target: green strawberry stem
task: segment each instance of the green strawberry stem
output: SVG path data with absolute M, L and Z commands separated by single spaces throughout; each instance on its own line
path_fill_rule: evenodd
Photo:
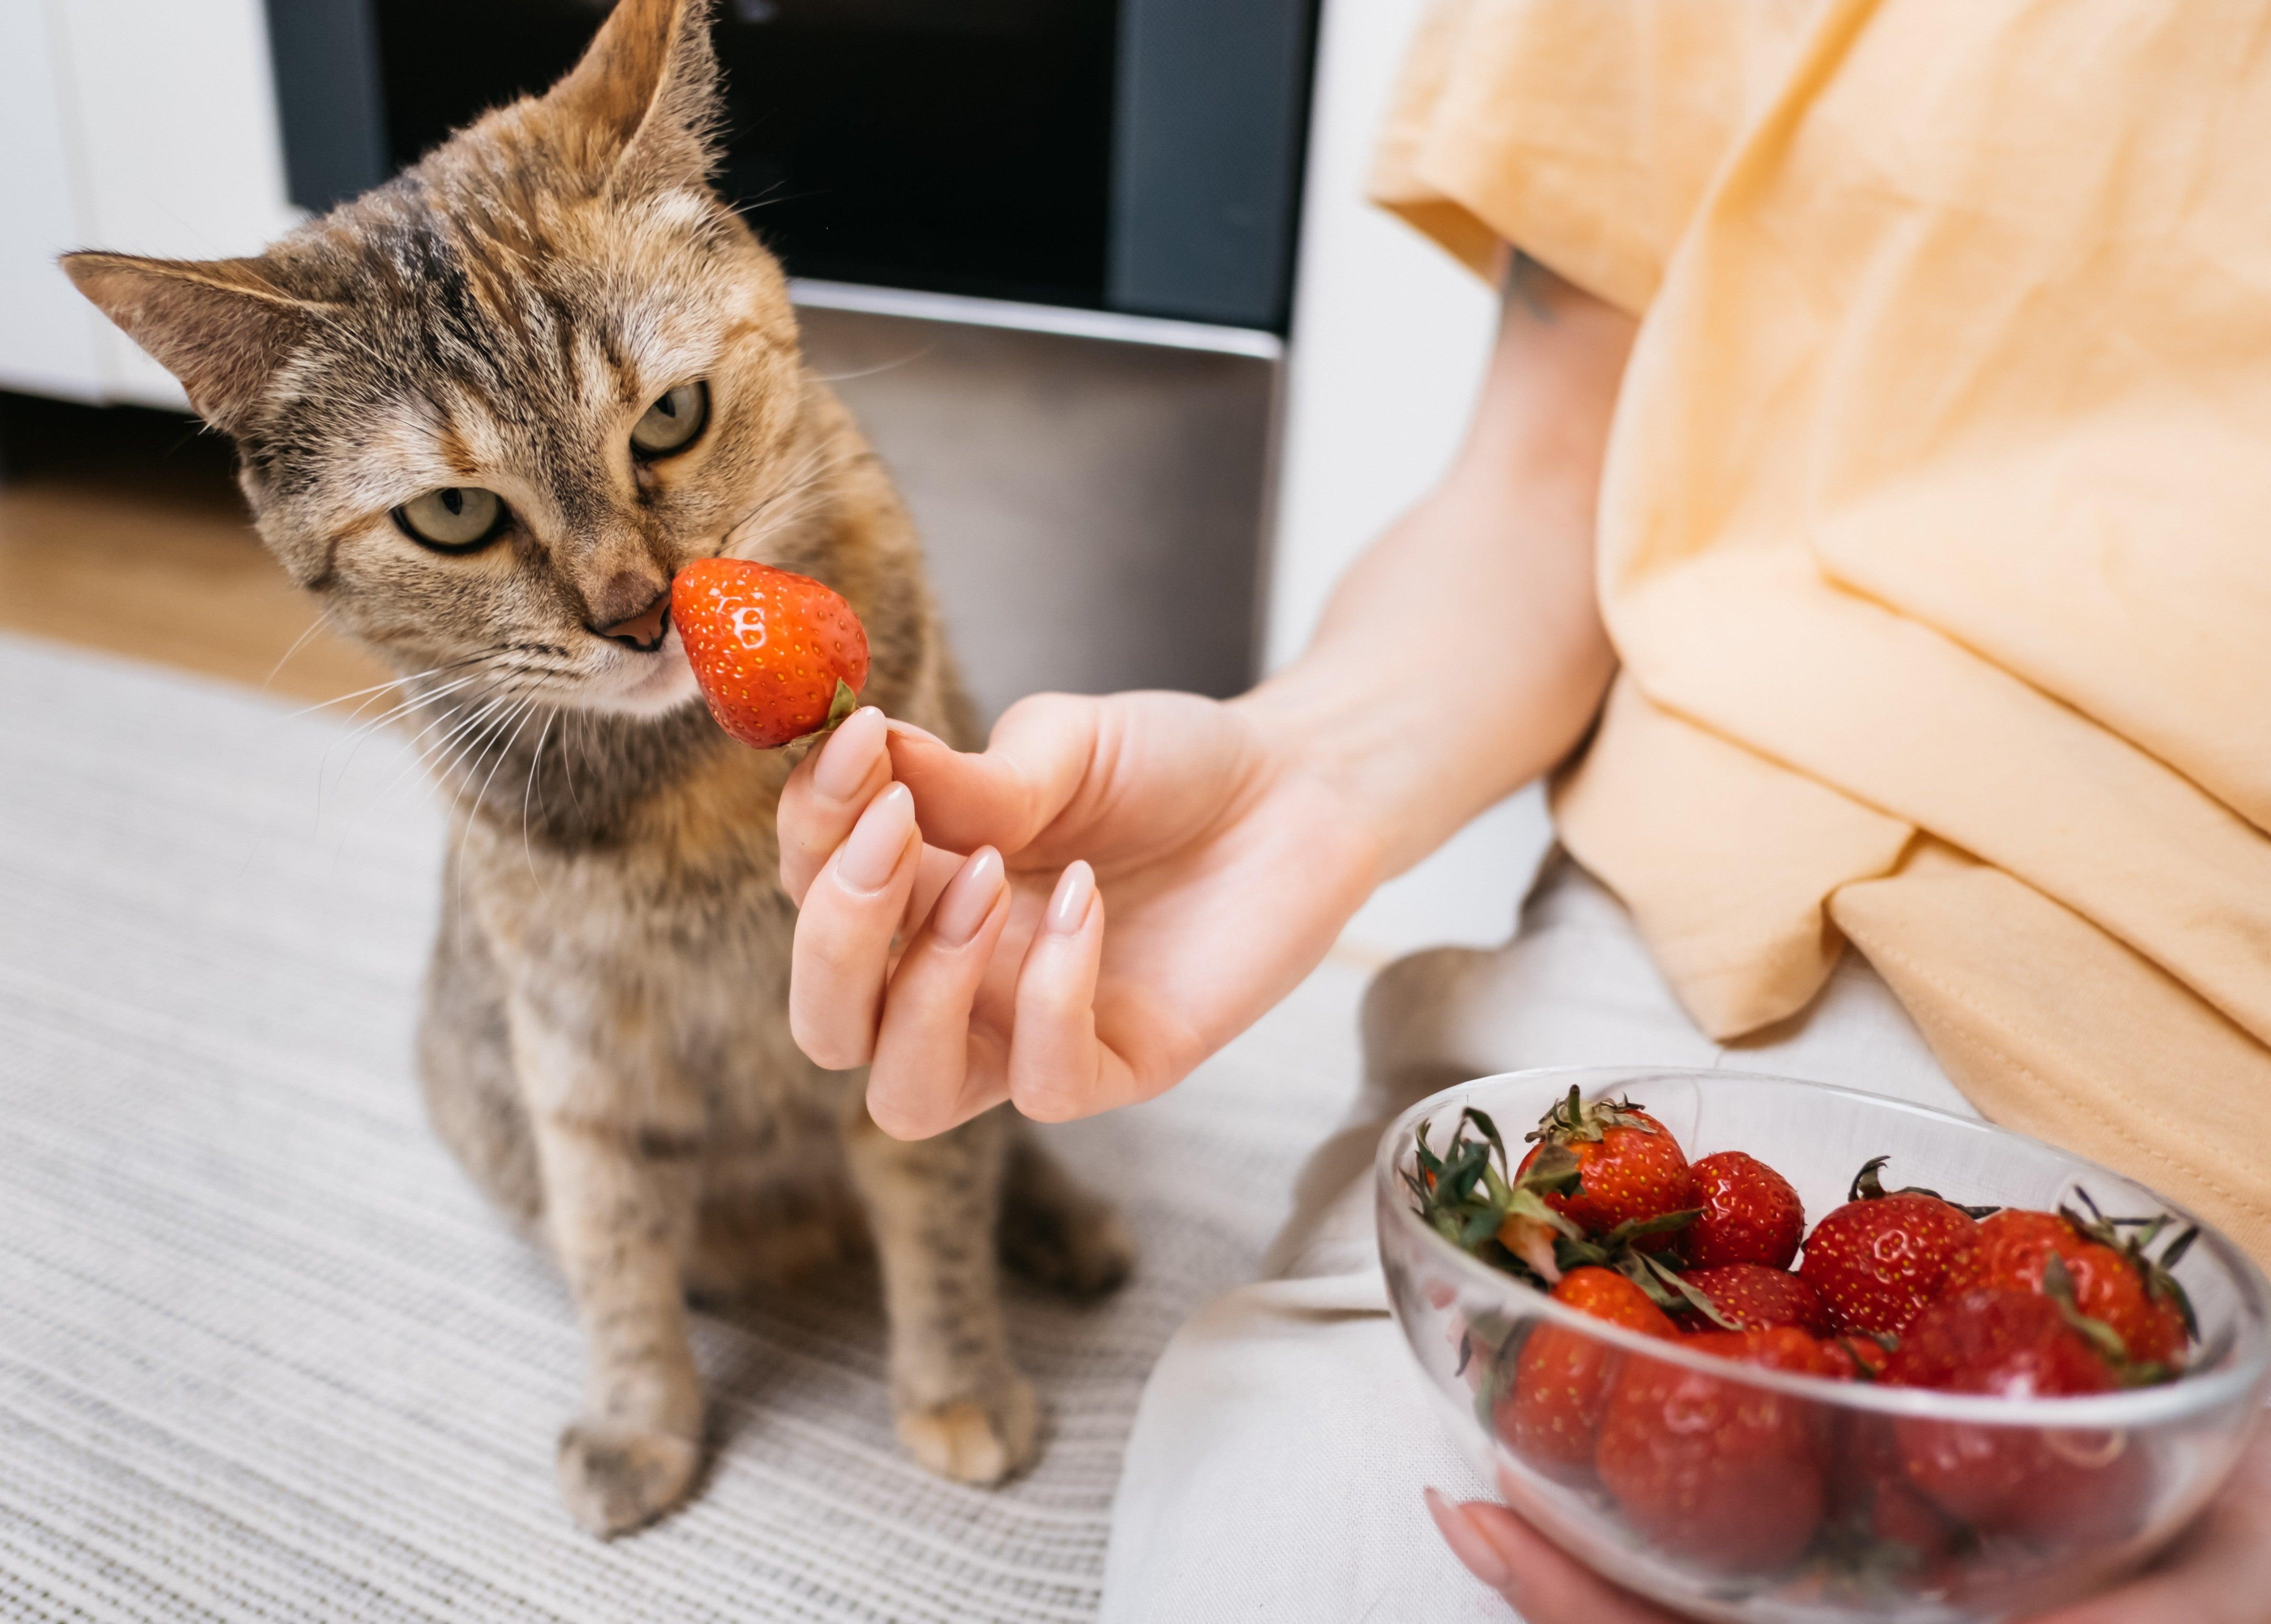
M 2150 1299 L 2175 1306 L 2191 1340 L 2199 1339 L 2198 1322 L 2187 1294 L 2171 1272 L 2198 1238 L 2199 1226 L 2188 1225 L 2172 1238 L 2156 1260 L 2148 1252 L 2163 1231 L 2178 1222 L 2172 1215 L 2164 1212 L 2150 1218 L 2106 1218 L 2086 1190 L 2077 1188 L 2074 1195 L 2088 1210 L 2088 1217 L 2062 1203 L 2057 1211 L 2085 1238 L 2118 1251 L 2139 1273 Z M 2125 1234 L 2125 1229 L 2141 1232 Z
M 1441 1155 L 1434 1151 L 1426 1123 L 1414 1131 L 1414 1169 L 1403 1174 L 1421 1219 L 1456 1247 L 1545 1289 L 1560 1278 L 1554 1254 L 1563 1243 L 1582 1239 L 1575 1225 L 1547 1204 L 1543 1196 L 1570 1188 L 1578 1175 L 1575 1158 L 1564 1148 L 1542 1155 L 1518 1176 L 1511 1176 L 1504 1141 L 1488 1114 L 1470 1106 L 1463 1111 L 1448 1146 Z M 1522 1256 L 1503 1245 L 1499 1234 L 1512 1218 L 1533 1226 L 1542 1247 L 1533 1256 Z
M 1879 1177 L 1879 1170 L 1889 1161 L 1889 1156 L 1880 1155 L 1864 1163 L 1849 1188 L 1848 1201 L 1877 1200 L 1897 1195 L 1917 1195 L 1943 1202 L 1976 1220 L 1984 1218 L 2001 1209 L 1995 1205 L 1970 1206 L 1950 1201 L 1936 1190 L 1912 1186 L 1893 1190 L 1884 1189 Z
M 1525 1142 L 1567 1143 L 1601 1140 L 1610 1127 L 1625 1127 L 1652 1135 L 1664 1131 L 1642 1115 L 1628 1099 L 1584 1103 L 1578 1087 L 1573 1084 L 1567 1097 L 1552 1106 L 1536 1129 L 1525 1135 Z
M 1703 1315 L 1710 1323 L 1724 1330 L 1739 1330 L 1739 1324 L 1725 1316 L 1709 1295 L 1650 1254 L 1626 1247 L 1617 1257 L 1615 1265 L 1668 1312 L 1689 1308 Z M 1641 1226 L 1627 1224 L 1616 1232 Z M 1664 1217 L 1693 1218 L 1693 1213 Z
M 2102 1355 L 2123 1385 L 2133 1387 L 2162 1384 L 2173 1379 L 2178 1373 L 2159 1360 L 2134 1360 L 2129 1354 L 2125 1340 L 2112 1326 L 2081 1312 L 2069 1270 L 2059 1254 L 2050 1253 L 2044 1261 L 2043 1293 L 2056 1303 L 2064 1320 Z
M 794 738 L 777 748 L 785 749 L 812 745 L 830 736 L 859 706 L 858 695 L 839 677 L 826 719 L 821 726 Z

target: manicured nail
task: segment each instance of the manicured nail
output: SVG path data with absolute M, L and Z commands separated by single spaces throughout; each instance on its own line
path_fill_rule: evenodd
M 972 854 L 940 897 L 932 913 L 935 938 L 944 946 L 957 948 L 966 944 L 979 932 L 1004 885 L 1004 865 L 997 851 L 988 846 Z
M 934 745 L 942 749 L 952 749 L 935 735 L 910 722 L 894 719 L 887 723 L 887 731 L 890 735 Z
M 1503 1590 L 1512 1580 L 1512 1571 L 1465 1511 L 1431 1486 L 1424 1493 L 1432 1516 L 1453 1553 L 1478 1579 L 1494 1589 Z
M 1051 934 L 1069 935 L 1078 932 L 1087 915 L 1096 890 L 1092 868 L 1084 860 L 1076 860 L 1067 868 L 1054 890 L 1045 917 L 1045 929 Z
M 867 807 L 842 847 L 838 867 L 839 879 L 856 891 L 873 892 L 888 883 L 905 853 L 914 822 L 912 793 L 902 784 L 894 783 L 887 786 Z
M 812 785 L 824 797 L 843 801 L 856 793 L 867 779 L 885 737 L 883 714 L 870 705 L 853 711 L 826 741 L 814 769 Z

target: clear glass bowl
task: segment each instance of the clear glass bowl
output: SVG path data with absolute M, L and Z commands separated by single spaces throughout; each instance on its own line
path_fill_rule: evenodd
M 1425 1121 L 1440 1151 L 1468 1105 L 1490 1114 L 1519 1161 L 1521 1136 L 1574 1083 L 1588 1099 L 1628 1095 L 1670 1129 L 1691 1158 L 1739 1148 L 1780 1171 L 1800 1193 L 1809 1225 L 1842 1203 L 1857 1168 L 1872 1156 L 1888 1155 L 1888 1186 L 1925 1185 L 1962 1203 L 2052 1210 L 2085 1190 L 2108 1215 L 2188 1214 L 2136 1182 L 2029 1137 L 1895 1100 L 1806 1082 L 1725 1072 L 1603 1068 L 1510 1073 L 1446 1090 L 1406 1112 L 1386 1134 L 1374 1165 L 1379 1242 L 1393 1307 L 1446 1426 L 1510 1506 L 1567 1551 L 1619 1584 L 1694 1617 L 1757 1624 L 1970 1624 L 2028 1615 L 2101 1589 L 2166 1546 L 2225 1479 L 2271 1387 L 2266 1280 L 2245 1254 L 2207 1227 L 2177 1268 L 2201 1332 L 2187 1373 L 2173 1383 L 2090 1397 L 2024 1400 L 1830 1381 L 1724 1361 L 1590 1318 L 1463 1252 L 1418 1220 L 1403 1174 L 1413 1168 L 1412 1132 Z M 1535 1368 L 1577 1369 L 1608 1384 L 1602 1456 L 1617 1492 L 1594 1464 L 1538 1444 L 1514 1399 L 1528 1348 Z M 1917 1494 L 1920 1463 L 1938 1463 L 1940 1498 Z M 1948 1500 L 1964 1500 L 1968 1521 L 1947 1516 Z

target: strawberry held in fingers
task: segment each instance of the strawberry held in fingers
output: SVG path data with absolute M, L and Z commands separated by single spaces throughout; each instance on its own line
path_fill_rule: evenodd
M 1567 1151 L 1576 1163 L 1576 1187 L 1546 1197 L 1548 1203 L 1597 1240 L 1612 1236 L 1626 1225 L 1650 1225 L 1624 1233 L 1640 1249 L 1657 1250 L 1668 1246 L 1695 1205 L 1695 1186 L 1686 1158 L 1672 1134 L 1652 1116 L 1626 1101 L 1584 1102 L 1574 1086 L 1566 1099 L 1555 1105 L 1527 1138 L 1538 1142 L 1520 1165 L 1526 1172 L 1552 1148 Z
M 1883 1191 L 1877 1174 L 1884 1157 L 1865 1163 L 1852 1185 L 1852 1199 L 1822 1218 L 1806 1240 L 1798 1275 L 1818 1292 L 1843 1329 L 1897 1334 L 1940 1292 L 1955 1257 L 1971 1243 L 1979 1227 L 1973 1214 L 1926 1190 Z
M 775 749 L 826 727 L 849 714 L 868 673 L 868 646 L 864 629 L 848 602 L 822 582 L 744 559 L 713 558 L 696 561 L 679 570 L 672 585 L 671 608 L 697 681 L 714 718 L 729 734 L 755 749 Z

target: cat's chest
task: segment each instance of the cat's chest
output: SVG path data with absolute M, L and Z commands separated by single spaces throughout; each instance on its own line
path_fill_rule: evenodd
M 510 985 L 550 1006 L 585 1005 L 593 1025 L 674 1033 L 691 1046 L 726 1041 L 751 1029 L 783 1026 L 795 910 L 780 884 L 773 815 L 778 786 L 743 775 L 689 785 L 655 803 L 618 838 L 566 847 L 527 844 L 512 831 L 478 823 L 468 831 L 461 878 Z

